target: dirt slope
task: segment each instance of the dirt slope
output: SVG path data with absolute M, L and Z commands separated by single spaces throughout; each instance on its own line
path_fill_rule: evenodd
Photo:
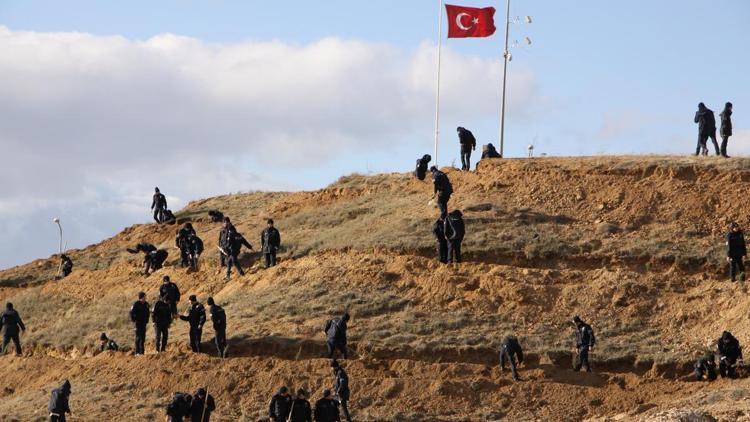
M 749 380 L 722 381 L 709 385 L 686 382 L 693 357 L 707 349 L 724 329 L 731 329 L 741 342 L 750 341 L 747 287 L 726 282 L 722 237 L 729 220 L 748 226 L 748 217 L 739 206 L 750 192 L 750 161 L 661 157 L 601 157 L 484 161 L 475 174 L 448 170 L 455 190 L 450 206 L 464 209 L 468 234 L 464 246 L 467 263 L 446 267 L 434 262 L 431 226 L 438 212 L 430 202 L 432 187 L 405 174 L 346 177 L 320 191 L 292 193 L 248 193 L 196 201 L 177 214 L 180 221 L 191 221 L 208 246 L 200 272 L 188 274 L 176 265 L 175 226 L 136 225 L 96 245 L 70 252 L 77 266 L 72 276 L 60 282 L 51 281 L 58 260 L 54 257 L 0 272 L 0 297 L 13 301 L 29 328 L 24 338 L 26 357 L 2 357 L 0 420 L 43 420 L 48 391 L 67 377 L 73 382 L 75 421 L 117 417 L 132 420 L 163 419 L 163 406 L 173 391 L 191 391 L 206 384 L 219 401 L 218 420 L 259 420 L 272 393 L 282 384 L 310 389 L 315 400 L 332 382 L 321 331 L 327 317 L 348 308 L 354 314 L 349 333 L 354 357 L 346 366 L 352 380 L 354 420 L 678 420 L 683 415 L 750 421 Z M 170 351 L 156 356 L 149 341 L 146 357 L 132 357 L 127 352 L 94 354 L 92 345 L 103 330 L 128 349 L 133 341 L 126 314 L 137 292 L 144 289 L 153 302 L 163 275 L 171 275 L 185 295 L 212 296 L 228 310 L 231 359 L 188 353 L 186 324 L 176 321 L 170 334 Z M 213 250 L 220 227 L 206 219 L 209 208 L 223 210 L 255 246 L 266 217 L 276 219 L 284 247 L 278 267 L 262 270 L 255 252 L 242 257 L 248 273 L 225 283 Z M 567 322 L 575 313 L 592 323 L 598 336 L 594 375 L 570 372 L 572 330 Z M 517 333 L 528 354 L 523 383 L 513 383 L 498 372 L 496 349 L 503 334 Z M 146 240 L 171 250 L 167 267 L 146 279 L 139 274 L 139 257 L 125 253 L 125 247 Z M 204 333 L 204 349 L 213 353 L 209 324 Z

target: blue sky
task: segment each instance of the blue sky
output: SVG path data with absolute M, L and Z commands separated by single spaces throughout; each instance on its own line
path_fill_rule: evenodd
M 191 1 L 128 2 L 7 0 L 0 3 L 0 24 L 8 29 L 8 40 L 25 39 L 27 32 L 42 49 L 13 50 L 13 41 L 0 63 L 5 72 L 18 71 L 18 92 L 1 97 L 9 109 L 36 122 L 47 119 L 48 133 L 20 128 L 0 132 L 0 141 L 12 144 L 10 161 L 33 154 L 23 146 L 44 146 L 46 142 L 63 143 L 84 152 L 70 153 L 72 162 L 89 150 L 80 139 L 90 133 L 127 132 L 132 128 L 118 125 L 116 101 L 94 95 L 76 97 L 75 92 L 87 90 L 88 82 L 120 93 L 143 92 L 131 110 L 154 105 L 144 96 L 174 82 L 174 73 L 165 72 L 161 79 L 149 76 L 167 67 L 200 69 L 175 96 L 157 109 L 176 106 L 174 98 L 190 103 L 190 86 L 212 71 L 211 67 L 189 61 L 215 47 L 228 47 L 222 57 L 232 54 L 232 46 L 253 46 L 249 58 L 281 46 L 274 56 L 283 68 L 283 54 L 300 54 L 300 67 L 286 89 L 268 93 L 281 98 L 276 115 L 265 110 L 246 116 L 231 107 L 237 99 L 194 110 L 186 105 L 177 119 L 195 120 L 216 110 L 227 110 L 185 131 L 204 131 L 204 136 L 233 136 L 231 123 L 253 118 L 247 138 L 269 139 L 257 150 L 236 142 L 221 147 L 228 151 L 193 163 L 211 174 L 212 184 L 199 178 L 178 186 L 179 178 L 167 172 L 148 174 L 154 166 L 118 150 L 120 161 L 107 162 L 107 178 L 97 173 L 102 169 L 84 162 L 75 178 L 58 178 L 63 186 L 46 192 L 41 181 L 20 182 L 20 188 L 40 202 L 32 216 L 18 213 L 17 204 L 29 201 L 16 190 L 1 192 L 0 215 L 21 223 L 0 227 L 0 234 L 10 240 L 38 231 L 45 241 L 0 249 L 0 268 L 52 253 L 56 241 L 46 222 L 55 214 L 72 222 L 70 246 L 80 247 L 133 223 L 148 221 L 148 216 L 136 204 L 148 201 L 153 185 L 166 183 L 178 206 L 203 196 L 239 190 L 319 188 L 344 174 L 410 170 L 416 157 L 432 150 L 432 108 L 425 90 L 432 84 L 429 63 L 436 39 L 437 1 L 319 2 Z M 512 53 L 505 155 L 522 157 L 529 142 L 536 144 L 536 151 L 556 155 L 647 153 L 688 153 L 694 149 L 696 128 L 692 121 L 697 102 L 703 101 L 718 113 L 727 99 L 735 103 L 735 137 L 730 143 L 730 153 L 750 153 L 750 136 L 743 110 L 750 99 L 744 83 L 750 59 L 743 52 L 749 33 L 750 3 L 742 0 L 706 1 L 599 1 L 515 0 L 510 14 L 534 16 L 532 26 L 511 27 L 511 40 L 531 36 L 534 45 Z M 497 142 L 500 60 L 503 38 L 500 30 L 493 38 L 445 40 L 444 97 L 441 125 L 441 165 L 458 158 L 454 127 L 460 124 L 472 129 L 480 143 Z M 154 145 L 188 135 L 165 117 L 137 123 L 151 128 L 132 139 L 97 141 L 97 148 L 117 150 L 116 142 L 144 142 Z M 309 78 L 308 72 L 318 75 L 365 51 L 377 58 L 342 66 L 341 81 L 325 79 L 327 89 L 295 97 L 292 89 Z M 55 82 L 51 89 L 71 91 L 53 101 L 35 102 L 35 87 L 23 85 L 29 68 Z M 196 143 L 171 145 L 161 151 L 176 167 L 205 153 L 204 147 Z M 380 87 L 376 80 L 392 70 L 389 81 L 412 79 L 415 88 L 383 94 L 368 91 L 368 86 Z M 68 115 L 68 121 L 90 114 L 94 100 L 100 122 L 112 118 L 110 126 L 95 127 L 82 119 L 79 126 L 64 127 L 49 116 Z M 69 70 L 84 56 L 64 57 L 70 46 L 83 46 L 86 65 L 94 64 L 97 72 Z M 139 65 L 142 45 L 171 51 L 168 57 Z M 497 7 L 497 27 L 502 27 L 503 1 L 456 1 L 452 4 Z M 409 103 L 414 92 L 426 94 L 403 108 L 415 112 L 402 120 L 387 110 L 398 103 Z M 304 50 L 326 38 L 338 41 L 310 59 Z M 79 41 L 52 39 L 44 34 L 74 32 L 91 35 Z M 276 126 L 263 127 L 266 118 L 291 127 L 308 118 L 286 134 L 272 133 Z M 233 89 L 222 85 L 237 74 L 216 74 L 211 89 Z M 348 104 L 352 96 L 366 97 L 372 108 Z M 23 181 L 23 170 L 5 170 L 3 176 Z M 321 155 L 308 155 L 306 141 L 320 146 Z M 381 68 L 368 75 L 367 65 L 392 59 Z M 122 73 L 107 66 L 114 60 L 124 60 Z M 187 41 L 157 38 L 166 34 L 187 37 Z M 69 60 L 59 71 L 51 57 Z M 341 92 L 329 104 L 325 90 Z M 106 53 L 126 43 L 120 56 Z M 259 90 L 236 81 L 239 90 Z M 226 133 L 213 126 L 227 120 Z M 331 112 L 307 117 L 329 107 Z M 306 156 L 296 161 L 288 157 L 297 154 Z M 330 118 L 338 109 L 341 119 Z M 33 156 L 42 162 L 53 158 Z M 307 110 L 295 115 L 294 108 Z

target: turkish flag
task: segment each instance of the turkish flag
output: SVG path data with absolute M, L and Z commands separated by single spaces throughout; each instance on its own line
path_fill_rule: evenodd
M 494 34 L 496 30 L 494 23 L 495 7 L 479 8 L 465 7 L 445 4 L 446 8 L 449 28 L 448 33 L 448 38 L 484 37 L 488 37 Z

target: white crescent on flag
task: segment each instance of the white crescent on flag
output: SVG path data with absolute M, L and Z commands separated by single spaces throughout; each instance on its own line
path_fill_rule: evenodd
M 472 16 L 467 13 L 459 13 L 456 17 L 456 24 L 460 29 L 465 31 L 471 29 L 471 28 L 475 22 L 475 19 L 472 19 L 472 25 L 467 27 L 463 25 L 462 20 L 464 16 L 470 17 Z

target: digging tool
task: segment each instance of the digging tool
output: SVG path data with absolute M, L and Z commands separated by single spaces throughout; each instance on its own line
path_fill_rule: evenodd
M 286 421 L 287 422 L 291 422 L 292 415 L 294 407 L 294 399 L 292 402 L 292 405 L 290 409 L 289 415 Z
M 224 249 L 219 246 L 217 246 L 217 248 L 221 253 L 223 255 L 227 257 L 229 256 L 224 250 Z
M 202 415 L 201 416 L 200 422 L 204 422 L 205 420 L 205 416 L 208 403 L 208 399 L 209 395 L 208 390 L 208 386 L 204 387 L 204 388 L 206 392 L 204 399 Z

